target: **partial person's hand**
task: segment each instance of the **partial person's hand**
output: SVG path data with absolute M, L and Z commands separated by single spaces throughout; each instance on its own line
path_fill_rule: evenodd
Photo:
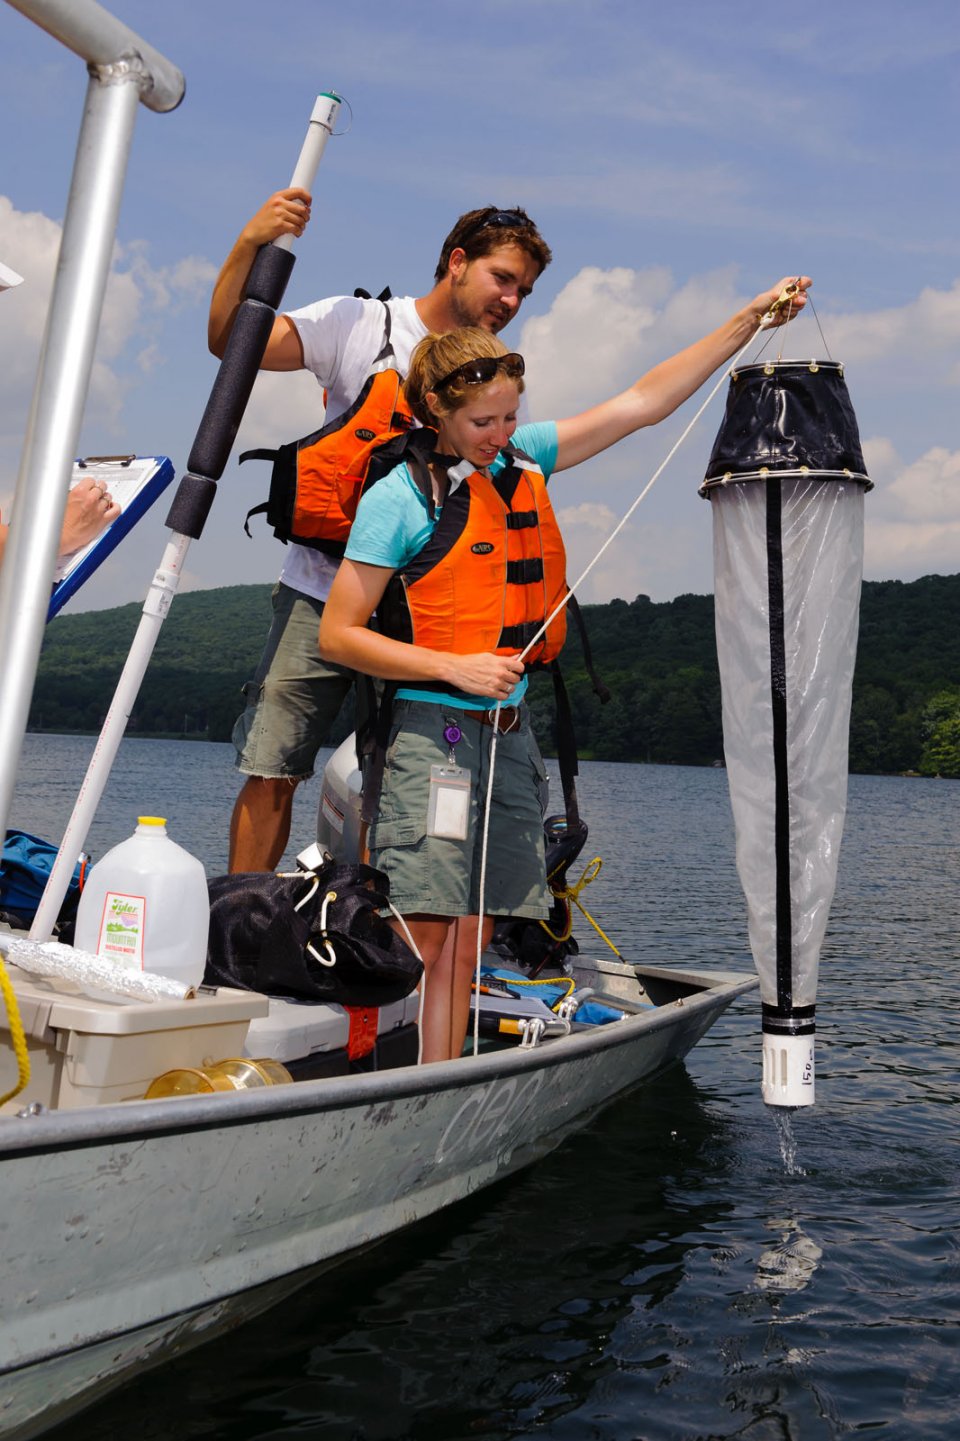
M 243 238 L 258 246 L 268 243 L 287 233 L 299 238 L 310 218 L 311 208 L 311 194 L 301 187 L 291 187 L 274 193 L 247 223 L 242 232 Z
M 120 507 L 113 499 L 104 481 L 85 476 L 70 491 L 67 502 L 60 542 L 60 555 L 68 555 L 83 547 L 103 531 L 120 513 Z
M 770 289 L 756 296 L 748 308 L 752 312 L 755 324 L 768 329 L 788 323 L 806 304 L 805 291 L 813 284 L 810 276 L 786 276 Z
M 468 693 L 503 700 L 507 698 L 523 675 L 524 667 L 518 656 L 503 656 L 490 653 L 479 653 L 470 655 L 449 655 L 450 669 L 446 678 L 448 683 Z

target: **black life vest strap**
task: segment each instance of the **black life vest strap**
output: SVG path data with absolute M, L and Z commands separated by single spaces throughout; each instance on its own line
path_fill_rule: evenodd
M 269 502 L 264 502 L 259 505 L 250 509 L 247 513 L 244 522 L 244 530 L 249 539 L 253 537 L 249 527 L 249 519 L 259 514 L 266 514 L 269 509 Z M 269 452 L 263 452 L 261 457 L 261 454 L 257 452 L 249 452 L 239 458 L 243 460 L 251 456 L 255 458 L 269 458 Z
M 398 686 L 397 682 L 384 682 L 379 698 L 372 677 L 358 676 L 356 746 L 362 770 L 361 821 L 367 828 L 375 822 L 378 810 L 385 762 L 393 716 L 393 706 Z
M 548 667 L 553 679 L 555 711 L 555 738 L 558 764 L 568 829 L 572 831 L 581 825 L 575 781 L 578 771 L 578 757 L 569 698 L 558 661 L 554 660 Z
M 539 522 L 538 512 L 534 511 L 510 511 L 506 517 L 506 526 L 508 530 L 517 530 L 535 528 Z
M 580 637 L 585 667 L 590 678 L 594 692 L 602 704 L 606 704 L 611 698 L 611 692 L 599 676 L 595 668 L 587 629 L 581 609 L 575 595 L 571 593 L 567 602 L 567 609 L 572 615 L 577 626 Z
M 526 559 L 507 562 L 506 571 L 506 579 L 509 584 L 525 585 L 538 583 L 543 581 L 544 575 L 543 561 L 541 557 L 531 557 Z
M 394 351 L 391 339 L 392 317 L 389 307 L 381 298 L 384 312 L 384 340 L 380 351 L 373 361 L 374 368 L 382 361 L 394 357 Z
M 496 648 L 515 648 L 521 651 L 534 639 L 542 628 L 543 620 L 538 621 L 530 621 L 511 626 L 503 626 Z

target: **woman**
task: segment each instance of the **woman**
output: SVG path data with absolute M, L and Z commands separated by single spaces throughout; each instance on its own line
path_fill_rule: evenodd
M 406 918 L 426 966 L 422 1059 L 432 1061 L 460 1056 L 466 1033 L 480 912 L 481 850 L 493 721 L 498 731 L 483 900 L 483 944 L 487 943 L 497 916 L 548 916 L 540 795 L 545 774 L 523 701 L 526 663 L 550 659 L 563 643 L 563 612 L 525 653 L 563 593 L 563 548 L 545 489 L 550 474 L 585 461 L 633 432 L 667 417 L 744 345 L 789 286 L 791 305 L 776 310 L 769 323 L 780 324 L 804 305 L 808 276 L 767 290 L 713 333 L 651 370 L 625 392 L 575 417 L 516 428 L 524 362 L 483 329 L 471 328 L 426 337 L 414 351 L 405 387 L 408 404 L 428 433 L 410 460 L 396 467 L 363 497 L 320 626 L 320 650 L 326 659 L 398 684 L 378 814 L 369 836 L 371 861 L 389 875 L 393 902 Z M 367 628 L 377 610 L 382 630 Z

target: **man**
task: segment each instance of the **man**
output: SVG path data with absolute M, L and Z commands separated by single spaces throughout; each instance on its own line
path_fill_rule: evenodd
M 412 350 L 428 332 L 445 332 L 470 323 L 497 333 L 513 318 L 552 256 L 534 224 L 522 210 L 501 210 L 490 206 L 462 215 L 443 244 L 431 291 L 419 298 L 405 297 L 382 302 L 340 296 L 276 317 L 261 366 L 270 370 L 310 369 L 327 392 L 327 423 L 352 407 L 372 372 L 388 365 L 405 376 Z M 274 870 L 289 840 L 294 788 L 313 774 L 315 758 L 353 681 L 352 672 L 321 661 L 317 640 L 319 621 L 338 564 L 329 554 L 291 543 L 274 599 L 274 619 L 256 676 L 243 688 L 248 705 L 233 731 L 239 769 L 248 777 L 237 798 L 231 821 L 229 867 L 231 872 Z M 284 234 L 300 236 L 310 217 L 310 195 L 291 187 L 274 194 L 243 229 L 218 278 L 211 303 L 208 338 L 212 353 L 222 356 L 258 248 Z

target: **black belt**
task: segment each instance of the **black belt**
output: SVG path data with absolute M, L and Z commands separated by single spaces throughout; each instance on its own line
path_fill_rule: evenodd
M 488 710 L 458 710 L 457 713 L 487 726 L 496 727 L 498 733 L 507 733 L 519 728 L 521 719 L 521 709 L 516 706 L 503 706 L 497 711 L 495 707 Z

